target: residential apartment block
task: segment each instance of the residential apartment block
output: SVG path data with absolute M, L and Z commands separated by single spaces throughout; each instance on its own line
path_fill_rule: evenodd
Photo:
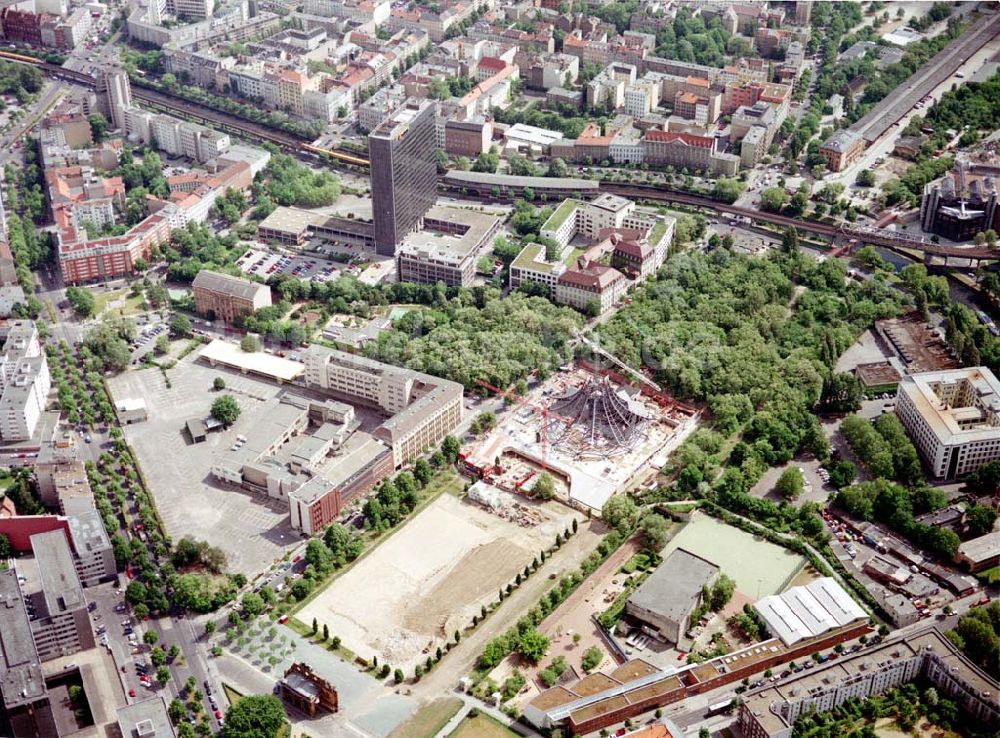
M 1000 722 L 1000 690 L 997 683 L 965 658 L 937 628 L 928 628 L 860 651 L 788 678 L 775 686 L 769 686 L 744 696 L 738 719 L 740 729 L 747 738 L 791 738 L 795 719 L 809 711 L 826 712 L 851 699 L 864 699 L 923 678 L 932 683 L 940 694 L 956 701 L 963 712 L 985 725 L 994 725 Z
M 4 340 L 0 361 L 0 439 L 7 441 L 25 441 L 32 437 L 46 404 L 51 382 L 46 355 L 41 351 L 37 329 L 33 321 L 27 320 L 7 321 L 0 326 L 0 339 Z
M 39 576 L 38 589 L 29 595 L 29 614 L 34 613 L 31 622 L 32 634 L 40 661 L 45 661 L 95 647 L 95 641 L 86 602 L 66 535 L 61 529 L 31 536 L 31 544 Z

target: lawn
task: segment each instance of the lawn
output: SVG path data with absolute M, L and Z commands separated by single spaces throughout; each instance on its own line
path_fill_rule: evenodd
M 94 292 L 95 302 L 94 315 L 100 316 L 108 307 L 109 303 L 124 299 L 124 305 L 118 305 L 112 312 L 125 316 L 141 314 L 146 311 L 145 299 L 142 295 L 130 296 L 130 290 L 125 289 L 116 291 Z
M 984 584 L 991 584 L 1000 583 L 1000 565 L 988 569 L 976 574 L 977 579 Z
M 447 738 L 517 738 L 517 734 L 510 730 L 490 716 L 480 713 L 473 717 L 467 717 Z
M 462 700 L 456 697 L 449 697 L 436 700 L 421 706 L 410 718 L 400 725 L 390 734 L 388 738 L 434 738 L 454 715 L 458 712 L 462 705 Z

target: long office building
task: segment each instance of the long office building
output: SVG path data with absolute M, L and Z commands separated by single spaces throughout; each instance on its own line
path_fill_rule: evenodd
M 463 387 L 458 383 L 411 370 L 397 367 L 360 356 L 312 344 L 304 353 L 306 386 L 376 407 L 391 415 L 372 435 L 392 448 L 394 465 L 398 467 L 414 459 L 424 451 L 438 443 L 462 420 Z
M 17 738 L 57 735 L 57 732 L 38 655 L 34 643 L 24 599 L 15 569 L 0 571 L 0 695 L 10 733 Z
M 432 101 L 409 100 L 386 121 L 369 134 L 369 154 L 371 162 L 371 183 L 376 251 L 379 255 L 394 256 L 397 246 L 407 234 L 419 228 L 425 214 L 435 204 L 437 191 L 435 105 Z
M 40 660 L 45 661 L 68 655 L 94 647 L 95 641 L 86 603 L 74 560 L 65 533 L 60 529 L 31 536 L 31 544 L 38 570 L 40 589 L 29 597 L 33 614 L 31 629 Z
M 900 382 L 896 397 L 896 412 L 934 477 L 939 479 L 959 477 L 974 471 L 984 464 L 1000 458 L 1000 381 L 987 367 L 968 367 L 959 369 L 911 374 Z
M 808 711 L 824 712 L 835 708 L 850 699 L 865 699 L 922 678 L 932 683 L 942 695 L 954 700 L 966 715 L 985 725 L 997 725 L 1000 721 L 1000 694 L 997 683 L 964 657 L 938 629 L 930 628 L 860 650 L 811 670 L 802 671 L 774 686 L 765 687 L 746 696 L 740 708 L 738 722 L 745 738 L 790 738 L 797 718 Z

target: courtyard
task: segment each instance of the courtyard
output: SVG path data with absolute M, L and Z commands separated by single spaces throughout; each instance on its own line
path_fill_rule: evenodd
M 135 453 L 168 535 L 175 540 L 187 535 L 221 548 L 228 556 L 228 569 L 252 577 L 299 542 L 299 534 L 289 526 L 287 502 L 273 500 L 233 487 L 224 487 L 210 477 L 209 470 L 218 453 L 232 446 L 237 436 L 252 427 L 267 401 L 288 390 L 275 384 L 197 362 L 193 353 L 166 372 L 170 384 L 158 367 L 128 372 L 107 380 L 113 400 L 144 398 L 148 409 L 148 421 L 123 427 L 124 434 Z M 225 394 L 233 395 L 241 409 L 241 416 L 230 429 L 211 433 L 203 443 L 192 443 L 185 429 L 186 420 L 206 417 L 217 394 L 212 388 L 213 379 L 221 376 L 226 382 Z
M 569 527 L 575 514 L 553 501 L 536 507 L 540 520 L 535 526 L 522 526 L 449 494 L 443 494 L 368 554 L 297 613 L 298 620 L 309 624 L 314 618 L 343 640 L 344 646 L 368 661 L 375 655 L 380 661 L 409 671 L 447 641 L 455 631 L 466 627 L 482 606 L 496 599 L 498 590 L 509 582 L 562 532 Z

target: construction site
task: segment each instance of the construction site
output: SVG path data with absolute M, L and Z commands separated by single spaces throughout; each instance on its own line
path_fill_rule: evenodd
M 483 385 L 515 404 L 495 430 L 462 454 L 467 471 L 503 492 L 531 496 L 538 479 L 545 471 L 552 477 L 555 498 L 578 509 L 598 511 L 614 493 L 646 483 L 666 462 L 667 456 L 696 427 L 697 409 L 678 402 L 644 376 L 582 362 L 567 367 L 519 398 L 487 385 Z

